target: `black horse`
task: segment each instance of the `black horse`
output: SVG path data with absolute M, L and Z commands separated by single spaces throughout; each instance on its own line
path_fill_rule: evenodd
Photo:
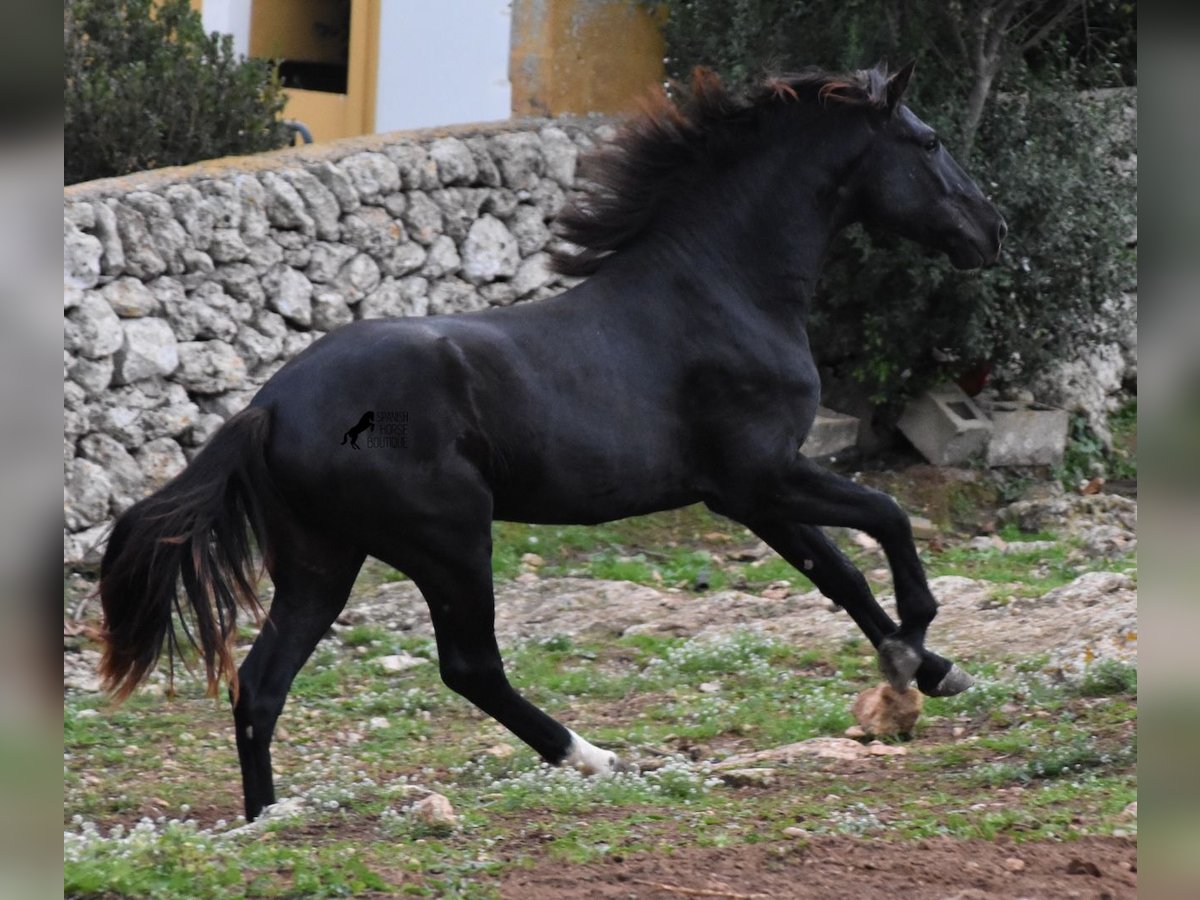
M 743 97 L 700 70 L 684 102 L 653 101 L 597 159 L 591 191 L 560 217 L 560 231 L 577 249 L 557 255 L 560 271 L 592 277 L 553 300 L 467 315 L 360 322 L 330 333 L 281 369 L 175 480 L 119 517 L 104 555 L 100 589 L 107 623 L 102 671 L 107 688 L 122 699 L 146 676 L 163 648 L 178 651 L 171 610 L 188 611 L 189 635 L 203 652 L 210 692 L 229 680 L 248 819 L 275 800 L 269 743 L 293 678 L 342 609 L 368 553 L 408 574 L 428 600 L 444 682 L 504 725 L 550 762 L 597 773 L 617 767 L 615 754 L 594 747 L 520 696 L 507 681 L 494 634 L 490 526 L 494 519 L 539 523 L 596 523 L 700 502 L 750 528 L 849 613 L 877 649 L 884 674 L 896 688 L 947 696 L 971 685 L 969 675 L 923 646 L 935 609 L 905 515 L 891 498 L 813 465 L 799 453 L 817 411 L 819 384 L 806 333 L 808 306 L 826 248 L 837 231 L 855 221 L 881 227 L 946 253 L 959 269 L 995 262 L 1007 226 L 931 130 L 901 103 L 911 65 L 890 76 L 880 68 L 844 76 L 810 72 L 777 77 Z M 350 409 L 403 408 L 410 414 L 405 448 L 344 455 L 327 429 Z M 821 524 L 861 529 L 881 542 L 894 575 L 899 625 L 879 607 L 863 577 L 820 530 Z M 247 520 L 276 589 L 266 623 L 238 672 L 230 655 L 238 606 L 256 610 L 254 553 Z
M 348 441 L 350 447 L 355 450 L 361 449 L 357 442 L 357 437 L 365 430 L 375 431 L 374 411 L 366 411 L 359 420 L 356 425 L 344 433 L 341 443 L 341 445 L 346 445 Z

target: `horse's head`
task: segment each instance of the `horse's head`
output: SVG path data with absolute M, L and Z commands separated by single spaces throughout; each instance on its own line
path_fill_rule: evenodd
M 903 96 L 914 67 L 912 62 L 886 80 L 886 103 L 871 112 L 873 138 L 854 179 L 861 217 L 867 224 L 878 225 L 923 245 L 947 253 L 954 266 L 964 270 L 996 263 L 1007 228 L 1002 215 L 952 157 L 933 129 L 918 118 L 903 103 Z

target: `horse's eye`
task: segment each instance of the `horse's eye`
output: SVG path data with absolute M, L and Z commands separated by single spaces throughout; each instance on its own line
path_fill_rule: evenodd
M 934 152 L 940 147 L 940 141 L 937 135 L 933 135 L 927 139 L 924 145 L 924 149 L 929 152 Z

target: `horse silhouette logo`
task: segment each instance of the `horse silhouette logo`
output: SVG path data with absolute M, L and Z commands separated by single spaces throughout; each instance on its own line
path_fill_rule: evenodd
M 374 411 L 367 411 L 362 415 L 357 424 L 345 432 L 341 444 L 345 445 L 348 441 L 351 448 L 355 450 L 361 449 L 357 442 L 357 437 L 364 431 L 369 430 L 373 432 L 375 430 Z

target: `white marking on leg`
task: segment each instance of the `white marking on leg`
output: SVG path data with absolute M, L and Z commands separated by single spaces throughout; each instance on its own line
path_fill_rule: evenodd
M 570 766 L 587 775 L 614 773 L 618 767 L 618 758 L 613 752 L 597 748 L 574 732 L 568 729 L 571 739 L 571 745 L 561 765 Z
M 247 739 L 253 739 L 253 725 L 247 725 L 245 729 L 245 735 Z

